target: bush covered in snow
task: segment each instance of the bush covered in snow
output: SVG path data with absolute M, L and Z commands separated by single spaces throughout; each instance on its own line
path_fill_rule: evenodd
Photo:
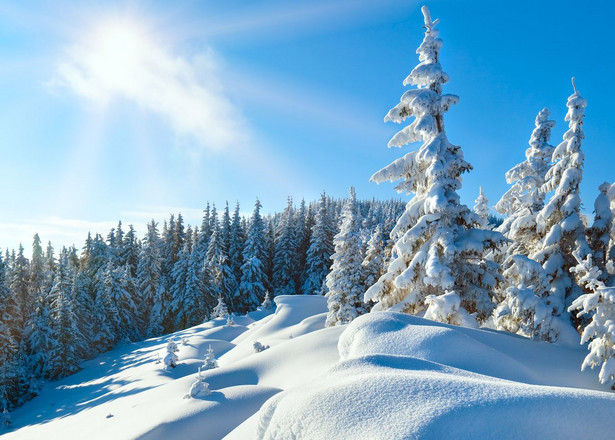
M 258 353 L 266 350 L 270 348 L 270 346 L 269 345 L 265 345 L 261 343 L 258 341 L 254 341 L 253 345 L 253 349 L 255 353 Z

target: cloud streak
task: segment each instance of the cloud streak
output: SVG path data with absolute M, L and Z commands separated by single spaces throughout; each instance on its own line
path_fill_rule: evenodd
M 159 116 L 168 124 L 185 144 L 185 137 L 195 142 L 203 149 L 211 151 L 223 151 L 231 146 L 245 144 L 248 136 L 240 112 L 228 99 L 220 82 L 221 73 L 213 51 L 208 49 L 194 57 L 176 55 L 169 49 L 161 46 L 131 25 L 115 24 L 103 27 L 84 43 L 76 44 L 69 48 L 56 70 L 56 74 L 50 85 L 55 88 L 66 89 L 85 100 L 104 106 L 119 98 L 135 103 L 143 109 Z

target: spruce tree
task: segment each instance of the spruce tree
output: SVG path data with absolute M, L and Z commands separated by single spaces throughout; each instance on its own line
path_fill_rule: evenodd
M 72 278 L 73 274 L 69 266 L 67 249 L 63 248 L 58 262 L 54 285 L 50 293 L 51 301 L 51 314 L 53 321 L 52 341 L 49 355 L 48 376 L 52 379 L 60 378 L 71 374 L 79 370 L 79 359 L 77 355 L 77 339 L 81 336 L 77 325 L 78 319 L 74 311 L 74 304 L 71 297 Z
M 488 200 L 484 194 L 481 186 L 479 189 L 479 197 L 475 200 L 475 204 L 473 210 L 477 215 L 481 218 L 482 222 L 481 226 L 486 227 L 488 226 L 488 221 L 489 211 Z
M 303 289 L 303 294 L 326 294 L 326 288 L 325 279 L 330 270 L 331 263 L 330 258 L 334 251 L 333 239 L 334 235 L 334 229 L 328 207 L 328 201 L 324 191 L 321 196 L 311 233 L 310 244 L 307 254 L 306 261 L 306 274 Z
M 545 193 L 554 190 L 554 194 L 537 215 L 537 231 L 545 237 L 538 245 L 535 252 L 530 257 L 542 264 L 547 274 L 552 288 L 549 302 L 557 316 L 565 312 L 566 308 L 578 297 L 582 290 L 576 283 L 569 270 L 576 265 L 575 254 L 582 260 L 589 254 L 590 250 L 585 238 L 585 227 L 581 219 L 581 201 L 579 189 L 583 171 L 584 155 L 581 149 L 581 143 L 584 136 L 582 126 L 585 113 L 586 101 L 577 90 L 573 80 L 574 92 L 567 100 L 568 111 L 565 118 L 569 123 L 569 130 L 563 135 L 563 140 L 553 152 L 552 160 L 554 164 L 546 174 L 546 181 L 542 188 Z
M 265 224 L 260 214 L 261 204 L 257 198 L 248 229 L 246 242 L 243 254 L 244 263 L 241 269 L 242 271 L 241 281 L 239 287 L 239 307 L 236 311 L 242 313 L 255 309 L 261 302 L 266 290 L 266 275 L 264 265 L 264 261 L 266 256 L 265 241 Z
M 377 224 L 367 244 L 366 254 L 362 263 L 363 269 L 363 278 L 365 287 L 368 288 L 375 284 L 378 279 L 383 275 L 384 265 L 384 247 L 382 229 L 382 224 Z
M 377 182 L 402 180 L 395 188 L 400 192 L 415 193 L 390 235 L 395 241 L 392 259 L 385 274 L 365 293 L 365 300 L 377 302 L 375 310 L 395 309 L 416 315 L 426 309 L 425 300 L 429 294 L 437 297 L 448 293 L 447 302 L 452 304 L 451 295 L 459 295 L 461 307 L 484 321 L 494 307 L 491 293 L 501 279 L 497 265 L 483 258 L 486 253 L 505 242 L 504 238 L 500 233 L 480 229 L 481 218 L 461 204 L 457 192 L 461 187 L 461 174 L 472 169 L 471 165 L 463 159 L 461 148 L 449 143 L 444 128 L 444 113 L 459 100 L 455 95 L 442 94 L 442 85 L 450 79 L 440 66 L 439 57 L 442 42 L 435 27 L 439 20 L 432 20 L 427 7 L 422 7 L 425 23 L 425 36 L 417 51 L 420 62 L 405 80 L 403 85 L 414 84 L 418 89 L 406 91 L 397 106 L 390 110 L 385 120 L 400 123 L 412 116 L 416 120 L 394 135 L 388 147 L 399 147 L 422 140 L 424 144 L 416 151 L 412 151 L 376 173 L 370 180 Z
M 354 188 L 350 188 L 350 198 L 346 200 L 342 214 L 340 231 L 334 238 L 335 251 L 331 258 L 333 262 L 331 269 L 326 278 L 326 282 L 328 290 L 326 294 L 328 310 L 325 326 L 331 326 L 340 325 L 349 323 L 359 315 L 365 312 L 362 302 L 362 297 L 365 290 L 362 281 L 362 260 L 361 249 L 362 245 L 360 227 L 361 222 L 358 213 L 356 196 Z
M 277 229 L 275 244 L 275 253 L 273 263 L 273 280 L 274 296 L 283 295 L 292 295 L 296 294 L 296 286 L 295 282 L 297 269 L 297 240 L 295 222 L 294 208 L 292 204 L 292 199 L 288 198 L 287 206 L 285 209 Z

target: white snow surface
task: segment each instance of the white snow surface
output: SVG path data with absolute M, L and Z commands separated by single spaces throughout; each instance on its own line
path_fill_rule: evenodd
M 497 331 L 462 328 L 388 311 L 363 315 L 347 325 L 324 328 L 327 306 L 323 296 L 278 296 L 274 315 L 263 310 L 235 319 L 235 326 L 226 326 L 222 317 L 183 331 L 118 348 L 83 364 L 83 371 L 62 380 L 47 383 L 39 396 L 11 414 L 14 429 L 4 434 L 3 439 L 195 439 L 317 439 L 564 438 L 612 439 L 612 426 L 605 422 L 615 409 L 615 395 L 597 382 L 596 371 L 579 371 L 586 353 L 585 348 L 537 342 Z M 201 373 L 212 393 L 188 396 L 210 344 L 221 367 Z M 188 345 L 179 345 L 177 368 L 166 369 L 158 361 L 170 340 L 178 341 L 187 336 Z M 255 340 L 272 347 L 256 354 L 252 347 Z

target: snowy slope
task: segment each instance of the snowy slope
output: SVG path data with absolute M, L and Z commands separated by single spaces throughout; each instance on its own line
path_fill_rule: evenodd
M 615 394 L 602 391 L 593 372 L 579 372 L 585 349 L 531 342 L 515 336 L 490 331 L 459 328 L 394 313 L 377 313 L 361 317 L 348 326 L 325 328 L 326 298 L 318 296 L 284 296 L 276 298 L 277 308 L 274 315 L 261 311 L 234 320 L 237 325 L 229 327 L 219 319 L 167 336 L 121 347 L 84 364 L 82 371 L 61 381 L 49 383 L 39 396 L 12 414 L 15 429 L 1 438 L 11 439 L 164 439 L 173 437 L 185 439 L 324 438 L 501 438 L 522 436 L 552 438 L 574 434 L 579 438 L 611 438 L 604 420 L 615 411 Z M 213 394 L 197 398 L 185 398 L 210 344 L 221 367 L 203 373 Z M 167 372 L 157 360 L 170 338 L 177 341 L 188 336 L 188 345 L 179 345 L 180 366 Z M 256 354 L 251 346 L 255 340 L 272 348 Z

